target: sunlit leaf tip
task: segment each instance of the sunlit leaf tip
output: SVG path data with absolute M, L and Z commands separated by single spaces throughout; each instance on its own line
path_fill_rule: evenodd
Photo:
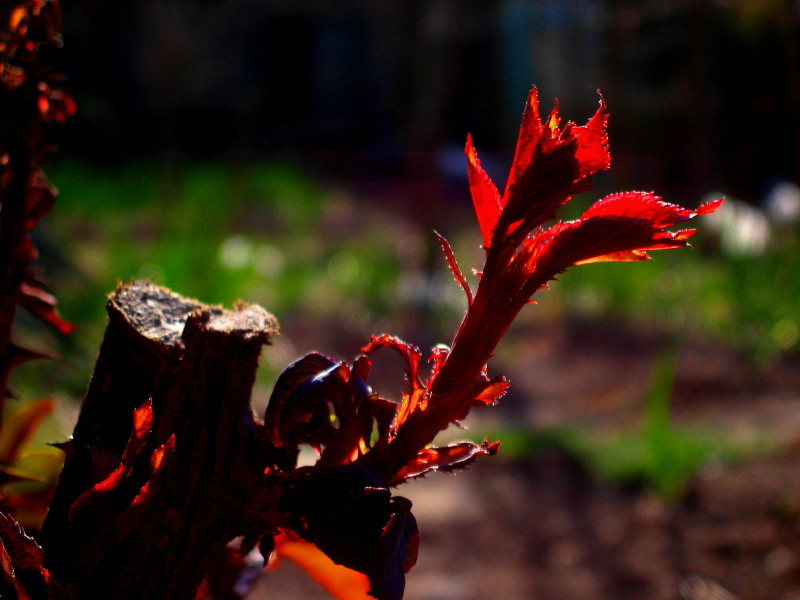
M 496 187 L 482 167 L 478 158 L 477 152 L 473 145 L 472 138 L 468 134 L 465 150 L 468 161 L 468 179 L 472 198 L 481 233 L 483 238 L 483 246 L 488 249 L 502 209 L 502 199 Z

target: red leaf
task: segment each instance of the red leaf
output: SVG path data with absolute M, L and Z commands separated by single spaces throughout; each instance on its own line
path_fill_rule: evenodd
M 575 151 L 575 157 L 584 173 L 588 175 L 610 168 L 610 155 L 608 147 L 608 139 L 607 130 L 609 114 L 605 103 L 601 95 L 600 105 L 596 112 L 584 127 L 574 127 L 572 131 L 577 141 L 577 147 Z
M 498 376 L 493 381 L 489 382 L 481 393 L 477 396 L 473 402 L 473 404 L 477 406 L 494 404 L 505 395 L 506 391 L 510 384 L 510 382 L 503 376 Z
M 520 225 L 523 236 L 546 221 L 554 218 L 556 209 L 570 199 L 571 195 L 590 188 L 589 176 L 600 170 L 610 168 L 610 158 L 606 128 L 609 114 L 601 97 L 599 108 L 585 126 L 578 126 L 570 121 L 561 130 L 557 101 L 545 124 L 540 121 L 538 95 L 535 87 L 530 93 L 518 139 L 517 147 L 507 186 L 502 199 L 503 211 L 499 220 L 503 235 L 508 235 Z
M 133 471 L 137 458 L 145 448 L 151 432 L 153 419 L 152 400 L 148 401 L 134 410 L 132 430 L 120 463 L 107 477 L 79 495 L 73 502 L 70 508 L 71 519 L 73 515 L 81 513 L 86 514 L 97 506 L 105 494 L 121 486 Z
M 475 149 L 473 145 L 471 136 L 468 136 L 465 151 L 468 161 L 468 178 L 472 197 L 480 229 L 483 237 L 484 247 L 488 249 L 491 243 L 493 233 L 496 226 L 502 208 L 500 195 L 496 187 L 482 168 Z
M 464 291 L 467 297 L 467 306 L 472 305 L 472 293 L 469 284 L 461 271 L 459 267 L 452 249 L 446 239 L 437 232 L 434 232 L 438 239 L 448 262 L 449 267 L 457 282 Z
M 155 476 L 159 470 L 163 460 L 166 455 L 173 451 L 175 444 L 175 434 L 173 433 L 166 442 L 155 449 L 150 456 L 150 476 L 140 489 L 138 494 L 133 500 L 131 505 L 142 503 L 147 499 L 151 491 Z
M 472 442 L 458 442 L 445 447 L 428 447 L 419 452 L 415 460 L 408 464 L 400 471 L 396 475 L 390 485 L 397 485 L 408 479 L 424 475 L 432 471 L 451 471 L 457 468 L 463 468 L 475 460 L 478 455 L 495 455 L 499 447 L 499 442 L 490 443 L 486 439 L 482 444 L 478 445 Z
M 653 228 L 647 221 L 622 217 L 608 216 L 557 224 L 547 230 L 541 231 L 524 242 L 520 255 L 524 259 L 531 281 L 535 281 L 537 289 L 571 266 L 593 261 L 614 259 L 619 260 L 643 260 L 649 258 L 644 250 L 674 248 L 686 245 L 685 241 L 674 241 L 670 234 Z
M 543 128 L 540 117 L 539 111 L 538 90 L 534 86 L 529 92 L 517 141 L 514 158 L 507 182 L 505 191 L 501 201 L 503 207 L 507 204 L 509 195 L 513 186 L 519 179 L 525 167 L 530 164 L 534 150 L 538 143 L 542 133 Z
M 123 462 L 132 463 L 135 458 L 144 446 L 146 442 L 152 427 L 153 419 L 152 400 L 149 400 L 135 409 L 133 417 L 133 430 L 122 457 Z
M 528 270 L 541 284 L 573 265 L 604 261 L 635 261 L 648 259 L 647 251 L 678 248 L 688 246 L 687 240 L 695 231 L 689 230 L 674 232 L 665 228 L 717 209 L 720 201 L 711 202 L 694 211 L 664 202 L 653 194 L 641 192 L 628 192 L 608 196 L 592 205 L 578 221 L 557 224 L 545 230 L 541 230 L 525 241 L 521 254 L 525 259 Z
M 664 228 L 692 218 L 700 213 L 676 205 L 664 202 L 651 192 L 644 192 L 634 191 L 611 194 L 591 205 L 580 218 L 581 221 L 594 217 L 625 217 L 646 220 L 655 228 Z
M 368 344 L 361 349 L 363 353 L 370 354 L 380 348 L 390 348 L 395 350 L 403 357 L 406 367 L 406 377 L 408 384 L 408 393 L 403 394 L 403 398 L 395 416 L 393 427 L 399 427 L 415 410 L 425 410 L 427 400 L 426 395 L 427 389 L 420 380 L 419 371 L 421 356 L 420 350 L 416 347 L 388 334 L 384 334 L 380 336 L 373 336 Z

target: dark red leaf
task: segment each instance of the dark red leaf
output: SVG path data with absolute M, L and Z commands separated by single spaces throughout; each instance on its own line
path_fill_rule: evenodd
M 395 420 L 396 414 L 400 405 L 393 401 L 381 398 L 375 394 L 365 399 L 358 410 L 359 419 L 362 421 L 363 433 L 363 438 L 368 445 L 371 445 L 370 440 L 373 428 L 373 426 L 377 427 L 378 438 L 382 438 L 388 435 Z
M 311 353 L 294 362 L 284 370 L 276 382 L 265 413 L 265 426 L 272 442 L 276 447 L 285 447 L 292 457 L 291 462 L 296 458 L 297 445 L 304 442 L 313 443 L 319 446 L 330 435 L 331 425 L 329 416 L 330 412 L 320 388 L 326 386 L 323 382 L 326 374 L 336 374 L 340 364 L 319 353 Z
M 37 104 L 41 117 L 46 121 L 53 121 L 63 125 L 68 117 L 72 116 L 76 111 L 77 107 L 73 99 L 62 91 L 49 87 L 46 83 L 42 82 L 38 87 L 40 94 Z
M 58 313 L 55 307 L 57 299 L 40 288 L 30 283 L 22 282 L 19 288 L 19 304 L 34 316 L 55 329 L 60 333 L 65 335 L 70 333 L 74 330 L 74 326 L 62 318 Z
M 33 229 L 40 219 L 51 210 L 56 198 L 56 191 L 50 183 L 42 171 L 37 171 L 33 176 L 28 184 L 25 196 L 25 231 L 28 232 Z
M 10 467 L 4 466 L 0 466 L 0 487 L 10 483 L 14 483 L 24 481 L 40 481 L 40 479 L 16 470 Z
M 15 366 L 22 363 L 34 360 L 49 358 L 55 358 L 55 355 L 23 348 L 12 343 L 10 343 L 7 349 L 7 356 L 5 362 L 10 365 Z
M 391 515 L 379 538 L 377 554 L 371 571 L 368 575 L 370 580 L 369 594 L 380 600 L 402 600 L 405 586 L 405 574 L 416 564 L 419 545 L 419 533 L 416 521 L 411 511 L 411 502 L 404 497 L 393 497 L 390 505 Z
M 347 465 L 330 469 L 317 469 L 291 491 L 287 499 L 298 515 L 297 533 L 314 544 L 335 562 L 365 574 L 370 578 L 370 593 L 381 600 L 398 600 L 402 598 L 406 572 L 416 560 L 418 537 L 416 524 L 410 512 L 411 504 L 407 499 L 392 498 L 387 487 L 373 476 L 369 470 L 353 465 Z
M 23 600 L 32 599 L 48 598 L 48 584 L 49 574 L 43 565 L 44 559 L 44 554 L 41 548 L 32 538 L 25 534 L 21 527 L 12 517 L 0 512 L 0 596 Z
M 379 336 L 372 336 L 369 343 L 360 350 L 364 353 L 370 354 L 381 348 L 388 348 L 393 349 L 403 357 L 406 367 L 406 374 L 409 384 L 409 393 L 424 387 L 419 376 L 419 369 L 421 353 L 417 347 L 412 344 L 407 343 L 396 337 L 386 334 Z
M 428 360 L 432 367 L 432 371 L 430 380 L 433 381 L 436 377 L 444 364 L 450 352 L 450 348 L 442 343 L 433 348 L 431 355 Z
M 43 572 L 44 552 L 34 539 L 25 534 L 20 525 L 10 516 L 0 512 L 0 537 L 16 571 Z

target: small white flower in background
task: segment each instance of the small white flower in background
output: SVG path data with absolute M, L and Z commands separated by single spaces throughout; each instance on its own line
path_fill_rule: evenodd
M 746 202 L 727 196 L 726 200 L 716 212 L 707 216 L 707 227 L 718 237 L 721 249 L 727 254 L 734 255 L 760 255 L 765 251 L 768 245 L 772 228 L 770 220 L 764 211 Z M 723 195 L 717 192 L 707 194 L 703 201 L 713 198 L 717 198 Z
M 236 270 L 241 269 L 249 265 L 252 259 L 253 253 L 252 243 L 244 236 L 236 235 L 228 236 L 222 243 L 219 252 L 219 259 L 222 265 L 232 270 Z
M 771 188 L 765 199 L 764 204 L 765 210 L 771 221 L 776 224 L 786 224 L 797 223 L 800 219 L 800 187 L 794 182 L 784 180 L 779 182 Z

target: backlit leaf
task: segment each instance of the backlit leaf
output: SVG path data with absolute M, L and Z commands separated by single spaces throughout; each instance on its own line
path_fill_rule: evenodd
M 480 445 L 468 441 L 454 443 L 444 447 L 430 447 L 422 450 L 414 461 L 410 463 L 396 475 L 393 484 L 399 483 L 405 480 L 423 475 L 433 471 L 448 471 L 465 467 L 472 462 L 480 455 L 495 455 L 499 447 L 499 442 L 489 443 L 487 439 Z
M 464 291 L 467 298 L 467 306 L 471 305 L 472 301 L 472 293 L 469 285 L 466 279 L 460 269 L 454 254 L 447 240 L 437 232 L 434 232 L 436 235 L 445 254 L 449 267 L 457 282 Z
M 485 248 L 489 248 L 494 230 L 501 212 L 501 197 L 496 187 L 489 177 L 482 168 L 475 149 L 473 145 L 471 136 L 468 136 L 465 151 L 468 161 L 468 177 L 471 194 Z
M 21 527 L 12 517 L 0 512 L 0 597 L 16 598 L 20 600 L 37 600 L 49 597 L 47 584 L 49 577 L 47 570 L 43 567 L 44 555 L 42 548 L 32 538 L 25 534 Z
M 312 543 L 305 541 L 289 532 L 285 532 L 275 536 L 275 551 L 278 558 L 290 560 L 306 573 L 313 580 L 329 593 L 334 598 L 338 600 L 371 600 L 369 593 L 370 585 L 368 577 L 364 574 L 335 563 L 323 552 Z

